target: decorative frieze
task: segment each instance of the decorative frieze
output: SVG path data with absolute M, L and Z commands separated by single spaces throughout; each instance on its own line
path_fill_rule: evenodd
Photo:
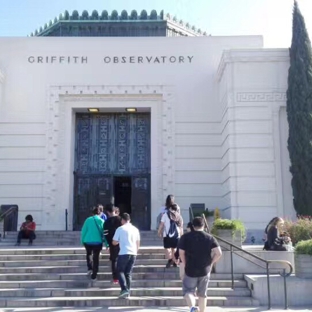
M 236 95 L 236 102 L 286 102 L 286 93 L 284 92 L 237 92 Z

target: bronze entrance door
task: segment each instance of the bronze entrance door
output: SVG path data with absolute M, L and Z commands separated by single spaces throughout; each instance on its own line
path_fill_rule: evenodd
M 80 230 L 86 217 L 90 216 L 92 207 L 98 203 L 102 204 L 113 203 L 121 206 L 121 212 L 130 212 L 133 223 L 138 225 L 140 229 L 150 229 L 150 145 L 150 113 L 122 114 L 115 113 L 111 114 L 76 114 L 76 123 L 75 154 L 74 188 L 74 210 L 73 218 L 74 230 Z

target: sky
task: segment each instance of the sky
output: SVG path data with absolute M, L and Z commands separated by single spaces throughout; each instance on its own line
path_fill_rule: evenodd
M 290 46 L 292 33 L 292 14 L 293 0 L 0 0 L 0 36 L 26 36 L 67 10 L 71 13 L 75 9 L 81 14 L 83 10 L 88 10 L 90 15 L 94 9 L 99 11 L 106 10 L 110 13 L 114 9 L 120 13 L 125 8 L 129 13 L 133 8 L 140 12 L 144 9 L 149 12 L 155 8 L 158 12 L 162 10 L 197 27 L 211 35 L 220 36 L 247 35 L 264 35 L 264 46 L 268 48 L 284 48 Z M 312 0 L 298 0 L 299 6 L 305 18 L 306 23 L 311 39 L 312 31 Z

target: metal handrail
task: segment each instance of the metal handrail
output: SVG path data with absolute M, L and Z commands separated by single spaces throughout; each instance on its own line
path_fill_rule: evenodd
M 11 206 L 9 209 L 2 214 L 1 213 L 0 218 L 1 222 L 3 220 L 4 225 L 3 230 L 3 238 L 5 238 L 5 221 L 6 217 L 7 217 L 12 214 L 12 212 L 16 211 L 18 208 L 15 206 Z
M 234 274 L 233 257 L 233 253 L 240 257 L 266 270 L 267 279 L 268 299 L 268 309 L 271 310 L 271 304 L 270 281 L 270 264 L 275 263 L 279 263 L 283 264 L 288 265 L 289 271 L 287 274 L 285 268 L 283 269 L 283 273 L 279 273 L 284 279 L 284 288 L 285 306 L 285 310 L 289 309 L 288 308 L 287 287 L 286 278 L 290 276 L 293 272 L 293 268 L 292 264 L 288 261 L 284 260 L 266 260 L 251 253 L 215 235 L 213 235 L 217 240 L 222 242 L 230 246 L 228 250 L 225 246 L 224 248 L 231 252 L 231 277 L 232 289 L 234 289 Z M 243 253 L 259 261 L 263 262 L 266 266 L 263 266 L 256 262 L 243 256 L 243 255 L 235 252 L 233 249 L 234 248 Z M 204 213 L 202 216 L 204 220 L 205 224 L 205 229 L 209 231 L 209 227 L 206 219 Z
M 195 219 L 194 218 L 194 215 L 193 210 L 190 206 L 189 209 L 189 211 L 191 216 L 191 220 Z

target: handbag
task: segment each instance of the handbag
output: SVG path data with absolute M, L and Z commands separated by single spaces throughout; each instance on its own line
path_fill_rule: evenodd
M 106 243 L 105 244 L 107 247 L 107 242 L 105 236 L 104 237 L 104 232 L 101 231 L 99 226 L 96 221 L 95 217 L 93 217 L 94 221 L 99 232 L 100 236 L 102 239 L 102 243 Z

